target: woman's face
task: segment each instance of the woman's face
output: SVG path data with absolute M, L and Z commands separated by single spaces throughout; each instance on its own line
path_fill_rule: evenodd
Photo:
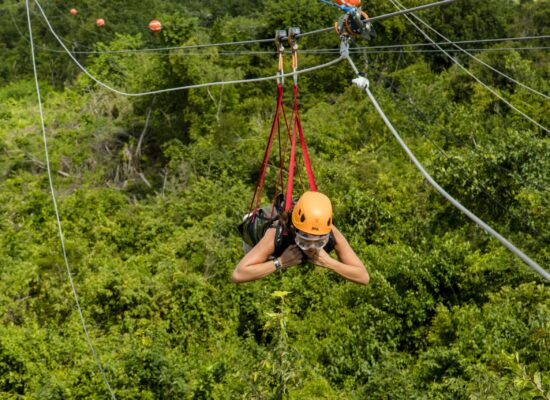
M 322 235 L 318 235 L 310 234 L 296 230 L 295 241 L 297 246 L 304 251 L 308 251 L 315 250 L 317 251 L 321 249 L 328 243 L 329 239 L 329 234 Z

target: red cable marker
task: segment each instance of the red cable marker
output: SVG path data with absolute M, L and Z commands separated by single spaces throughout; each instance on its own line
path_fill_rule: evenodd
M 149 30 L 153 32 L 158 32 L 162 30 L 162 25 L 160 21 L 155 19 L 149 22 Z

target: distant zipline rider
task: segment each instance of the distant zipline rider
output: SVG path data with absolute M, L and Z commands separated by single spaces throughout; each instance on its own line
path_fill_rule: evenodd
M 247 214 L 239 227 L 247 252 L 232 274 L 232 282 L 239 283 L 260 279 L 278 270 L 298 265 L 308 261 L 316 265 L 330 269 L 351 281 L 366 285 L 369 281 L 369 276 L 365 267 L 340 231 L 333 224 L 332 205 L 328 196 L 318 193 L 301 125 L 297 98 L 298 92 L 297 74 L 294 74 L 294 103 L 292 115 L 293 128 L 291 135 L 283 105 L 283 83 L 281 77 L 277 82 L 277 105 L 274 119 L 250 208 L 251 212 Z M 259 208 L 259 203 L 264 184 L 268 162 L 276 131 L 279 139 L 279 170 L 277 183 L 275 189 L 275 198 L 271 206 Z M 297 136 L 299 136 L 303 159 L 307 173 L 310 189 L 301 196 L 297 203 L 293 205 L 293 185 L 296 157 L 296 148 Z M 299 28 L 289 28 L 288 37 L 286 31 L 276 31 L 276 42 L 279 52 L 279 75 L 283 75 L 283 41 L 288 40 L 292 47 L 292 65 L 295 73 L 297 69 L 297 48 L 296 39 L 300 33 Z M 291 141 L 286 195 L 282 193 L 283 170 L 285 158 L 281 141 L 281 114 L 286 128 L 286 139 Z M 338 261 L 327 254 L 333 250 L 337 253 Z M 282 194 L 277 194 L 280 185 Z

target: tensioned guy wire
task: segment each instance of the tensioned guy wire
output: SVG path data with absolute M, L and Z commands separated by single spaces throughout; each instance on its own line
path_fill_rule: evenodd
M 100 52 L 87 52 L 71 51 L 71 55 L 84 54 L 84 53 L 98 55 L 108 54 L 125 55 L 148 54 L 155 54 L 156 57 L 189 57 L 187 56 L 200 57 L 235 56 L 271 56 L 279 53 L 274 50 L 235 50 L 233 51 L 219 51 L 215 53 L 193 52 L 189 52 L 157 54 L 151 52 L 145 53 L 136 52 L 130 53 L 126 52 L 120 53 Z M 357 47 L 350 49 L 350 53 L 362 53 L 366 51 L 370 54 L 418 53 L 439 53 L 441 50 L 433 49 L 407 49 L 408 45 L 393 45 L 391 46 Z M 498 52 L 521 51 L 549 50 L 550 46 L 531 46 L 527 47 L 463 48 L 463 50 L 451 49 L 445 50 L 450 53 L 462 52 L 464 50 L 471 52 Z M 303 49 L 299 52 L 303 55 L 336 54 L 340 51 L 336 49 L 325 48 L 317 49 L 312 48 L 310 49 Z M 42 51 L 53 53 L 65 53 L 67 51 L 48 48 L 43 46 L 34 46 Z M 286 55 L 291 53 L 285 50 Z M 24 37 L 28 42 L 28 37 Z
M 402 93 L 398 87 L 394 85 L 393 81 L 386 76 L 381 70 L 376 70 L 371 64 L 369 68 L 375 70 L 377 76 L 390 85 L 391 89 L 390 94 L 395 101 L 401 99 L 403 103 L 411 107 L 413 111 L 420 115 L 422 121 L 429 124 L 428 118 L 425 112 L 420 109 L 415 103 L 414 99 L 408 94 Z M 460 144 L 478 157 L 482 158 L 485 162 L 492 161 L 491 159 L 484 155 L 482 151 L 478 150 L 477 147 L 473 147 L 469 145 L 463 140 L 451 132 L 447 133 L 444 129 L 442 133 L 449 139 Z M 528 180 L 525 177 L 518 173 L 519 178 L 525 185 L 533 187 L 540 191 L 550 192 L 550 188 Z M 498 164 L 494 166 L 511 177 L 515 172 Z M 431 140 L 428 136 L 424 135 L 430 140 Z
M 413 125 L 415 130 L 420 132 L 438 151 L 441 154 L 457 168 L 462 177 L 466 179 L 466 184 L 472 184 L 475 178 L 471 177 L 469 172 L 459 163 L 454 159 L 453 155 L 449 155 L 436 141 L 431 138 L 428 132 L 428 128 L 419 123 L 417 119 L 429 124 L 427 117 L 421 109 L 416 106 L 413 100 L 410 96 L 404 96 L 396 86 L 394 86 L 393 82 L 378 71 L 378 77 L 389 83 L 392 90 L 388 94 L 395 100 L 397 100 L 396 95 L 403 99 L 407 98 L 406 103 L 411 106 L 413 111 L 416 110 L 416 118 L 408 118 Z M 528 230 L 535 237 L 539 238 L 539 233 L 537 229 L 532 226 L 524 219 L 504 205 L 498 200 L 481 185 L 481 192 L 497 207 L 505 212 L 509 213 L 512 219 L 518 222 Z M 512 172 L 499 166 L 499 168 L 507 173 Z M 407 110 L 400 109 L 406 116 Z M 372 65 L 369 65 L 369 69 L 373 69 Z M 530 183 L 523 180 L 521 180 L 525 183 Z M 482 154 L 475 151 L 478 155 Z M 542 190 L 548 190 L 543 188 Z
M 197 45 L 153 48 L 137 49 L 81 51 L 71 51 L 72 54 L 98 55 L 111 54 L 126 54 L 155 53 L 173 50 L 193 50 L 215 46 L 213 45 L 203 44 L 205 45 Z M 406 44 L 385 45 L 362 47 L 354 47 L 350 52 L 361 50 L 379 50 L 392 49 L 400 49 L 407 52 L 439 52 L 439 50 L 421 50 L 403 49 L 410 47 L 424 47 L 433 46 L 433 43 L 404 43 Z M 529 36 L 487 39 L 456 41 L 452 44 L 477 44 L 507 41 L 511 42 L 516 41 L 523 41 L 539 39 L 549 39 L 550 35 L 545 36 Z M 463 49 L 469 51 L 497 51 L 549 49 L 550 47 L 544 46 L 531 46 L 529 47 L 486 48 L 469 48 Z M 277 54 L 277 51 L 261 50 L 236 50 L 232 51 L 221 51 L 215 54 Z M 302 49 L 301 53 L 309 53 L 317 51 L 323 53 L 338 52 L 338 49 Z M 64 53 L 66 51 L 41 47 L 37 47 L 42 50 L 52 52 Z M 227 46 L 243 43 L 241 42 L 228 42 L 224 43 L 217 43 L 216 46 Z M 193 53 L 185 52 L 184 55 L 199 55 L 205 53 Z M 437 42 L 438 45 L 449 45 L 452 43 L 446 42 Z M 454 49 L 446 49 L 450 52 L 456 52 L 461 51 Z M 178 54 L 169 54 L 173 56 Z
M 268 39 L 256 39 L 232 42 L 217 43 L 192 45 L 154 48 L 136 49 L 106 50 L 108 51 L 74 51 L 73 54 L 107 54 L 155 52 L 175 50 L 202 49 L 202 48 L 217 47 L 242 45 L 251 44 L 266 43 L 273 42 L 272 38 Z M 403 14 L 409 13 L 447 4 L 457 0 L 445 0 L 438 2 L 432 3 L 400 11 L 369 18 L 369 21 L 377 21 Z M 297 38 L 305 37 L 333 30 L 333 27 L 332 27 L 322 29 L 303 33 L 297 36 Z M 58 41 L 63 39 L 59 38 Z
M 38 74 L 36 64 L 35 53 L 29 4 L 29 0 L 26 0 L 27 16 L 30 39 L 33 68 L 39 108 L 46 164 L 47 171 L 53 206 L 54 208 L 65 266 L 78 312 L 80 317 L 82 326 L 85 333 L 86 339 L 93 355 L 95 361 L 101 373 L 112 399 L 116 400 L 116 397 L 110 385 L 97 353 L 96 352 L 90 337 L 74 283 L 68 260 L 62 226 L 53 181 L 49 156 L 48 144 L 46 132 L 45 121 L 38 78 Z
M 405 45 L 399 45 L 400 49 L 392 48 L 381 50 L 371 50 L 376 48 L 374 47 L 357 47 L 350 49 L 350 53 L 360 53 L 367 52 L 367 54 L 383 54 L 404 53 L 402 54 L 411 53 L 439 53 L 442 51 L 435 49 L 407 49 Z M 463 50 L 474 52 L 495 52 L 514 51 L 537 50 L 548 50 L 550 47 L 545 46 L 543 47 L 523 47 L 489 48 L 468 48 Z M 339 51 L 336 49 L 308 49 L 300 51 L 303 54 L 333 54 Z M 452 49 L 447 49 L 446 52 L 453 53 L 462 52 L 462 50 Z M 233 54 L 257 54 L 255 53 L 242 53 L 236 52 Z M 200 55 L 197 53 L 187 53 L 184 55 Z M 219 55 L 229 54 L 226 52 L 220 52 Z M 275 52 L 270 52 L 270 54 L 275 54 Z
M 72 54 L 114 54 L 160 52 L 174 50 L 188 50 L 215 47 L 231 46 L 271 42 L 274 39 L 253 39 L 241 41 L 181 46 L 135 49 L 108 50 L 102 51 L 98 50 L 92 51 L 71 51 Z M 549 39 L 550 35 L 546 35 L 536 36 L 532 35 L 530 36 L 499 38 L 493 38 L 470 40 L 456 41 L 455 44 L 488 43 L 492 42 L 511 41 L 534 40 Z M 397 13 L 386 14 L 379 16 L 372 17 L 368 20 L 373 21 L 381 20 L 392 16 L 404 14 L 405 12 L 410 13 L 426 8 L 428 5 L 400 11 Z M 368 49 L 376 49 L 397 48 L 405 46 L 409 47 L 426 46 L 432 46 L 432 43 L 410 43 L 412 44 L 372 46 Z M 334 28 L 327 28 L 319 30 L 304 33 L 299 36 L 302 37 L 309 36 L 318 33 L 332 30 Z M 38 47 L 44 50 L 55 52 L 65 52 L 62 50 L 57 50 Z M 441 3 L 432 3 L 428 6 L 432 7 L 442 5 Z M 449 45 L 449 42 L 438 42 L 439 45 Z M 474 51 L 471 49 L 465 49 L 469 51 Z
M 456 49 L 447 49 L 446 51 L 450 53 L 464 52 L 464 50 L 471 52 L 499 52 L 535 50 L 549 50 L 550 47 L 545 46 L 535 47 L 523 47 L 489 48 L 470 48 L 458 50 Z M 440 53 L 440 50 L 430 49 L 407 49 L 403 48 L 399 50 L 394 49 L 382 50 L 377 50 L 371 51 L 367 46 L 362 48 L 356 48 L 361 49 L 369 54 L 400 53 Z M 360 51 L 350 51 L 350 53 L 358 52 Z
M 469 70 L 453 57 L 444 49 L 440 46 L 435 43 L 435 41 L 415 23 L 407 16 L 409 15 L 404 15 L 407 19 L 425 38 L 431 42 L 442 52 L 454 63 L 465 72 L 474 79 L 487 90 L 502 101 L 509 107 L 538 127 L 548 133 L 550 133 L 550 129 L 547 128 L 538 122 L 521 110 L 512 104 L 501 95 L 497 91 L 490 87 Z M 398 9 L 400 7 L 392 0 L 389 1 Z
M 468 56 L 492 71 L 527 90 L 544 98 L 550 101 L 550 96 L 540 92 L 533 88 L 513 78 L 492 66 L 470 53 L 453 42 L 438 31 L 432 27 L 419 17 L 415 15 L 413 15 L 414 18 L 440 37 L 445 40 L 451 45 Z M 400 2 L 396 0 L 395 2 L 402 7 L 404 6 Z
M 138 97 L 190 89 L 243 83 L 247 83 L 274 80 L 283 77 L 288 77 L 310 72 L 331 66 L 341 61 L 343 57 L 339 57 L 329 62 L 319 65 L 294 72 L 266 77 L 238 80 L 213 82 L 189 85 L 178 87 L 157 90 L 137 93 L 131 93 L 122 91 L 112 87 L 102 82 L 96 78 L 83 66 L 79 62 L 70 52 L 54 30 L 38 1 L 36 0 L 35 1 L 51 32 L 62 47 L 69 56 L 86 75 L 101 86 L 118 94 L 130 97 Z
M 550 274 L 534 261 L 495 230 L 474 214 L 443 189 L 430 175 L 402 139 L 380 106 L 367 85 L 364 89 L 369 98 L 386 125 L 400 145 L 421 173 L 426 179 L 435 189 L 464 214 L 479 226 L 492 236 L 498 240 L 513 253 L 539 274 L 547 281 L 550 282 Z M 343 56 L 347 59 L 357 76 L 360 77 L 359 71 L 351 59 L 348 55 Z
M 542 35 L 540 36 L 528 36 L 514 37 L 498 38 L 476 39 L 457 41 L 453 42 L 456 44 L 467 44 L 490 43 L 511 41 L 524 41 L 533 40 L 550 39 L 550 35 Z M 409 44 L 386 45 L 378 46 L 370 46 L 367 48 L 374 49 L 398 48 L 401 47 L 420 47 L 433 46 L 433 43 L 411 43 Z M 442 45 L 448 45 L 451 43 L 447 42 L 438 42 L 435 44 Z M 362 47 L 356 47 L 359 48 L 364 48 Z

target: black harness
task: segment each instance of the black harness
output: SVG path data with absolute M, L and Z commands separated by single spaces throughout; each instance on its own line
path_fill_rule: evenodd
M 272 257 L 278 257 L 291 245 L 295 244 L 294 228 L 290 218 L 286 225 L 291 228 L 285 228 L 285 226 L 279 222 L 279 216 L 277 212 L 271 213 L 272 207 L 268 206 L 258 210 L 255 219 L 252 215 L 248 215 L 238 227 L 238 229 L 244 242 L 253 248 L 263 237 L 269 228 L 275 228 L 274 251 Z M 324 246 L 324 250 L 329 253 L 333 250 L 336 244 L 335 237 L 331 231 L 328 243 Z

